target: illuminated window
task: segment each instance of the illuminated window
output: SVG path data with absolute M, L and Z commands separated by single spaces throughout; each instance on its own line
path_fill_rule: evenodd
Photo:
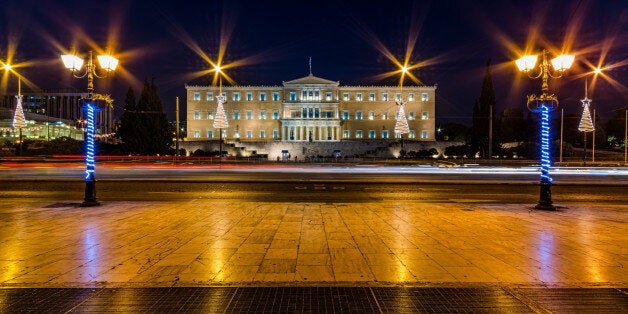
M 421 138 L 423 139 L 427 139 L 428 137 L 428 131 L 426 130 L 422 130 L 421 133 Z
M 414 93 L 409 93 L 408 96 L 408 101 L 414 101 Z
M 368 137 L 369 139 L 373 139 L 376 138 L 376 134 L 375 130 L 369 130 Z
M 235 129 L 237 130 L 234 130 L 234 138 L 240 138 L 239 130 Z
M 395 93 L 395 100 L 398 101 L 401 99 L 401 93 Z
M 389 134 L 388 130 L 382 130 L 382 136 L 380 136 L 384 139 L 385 139 L 389 138 Z
M 259 100 L 262 101 L 266 101 L 266 93 L 264 92 L 260 92 L 259 96 Z
M 357 120 L 361 120 L 363 119 L 362 112 L 363 111 L 356 111 L 356 115 L 355 119 Z
M 196 138 L 200 138 L 200 130 L 194 130 L 193 133 L 193 137 Z
M 325 100 L 327 101 L 331 101 L 332 99 L 332 93 L 330 92 L 326 92 Z
M 206 101 L 213 101 L 214 97 L 213 96 L 213 92 L 207 92 L 206 95 Z
M 414 130 L 410 130 L 408 137 L 408 138 L 412 139 L 416 138 L 416 134 Z
M 253 133 L 251 130 L 247 130 L 246 133 L 246 138 L 251 139 L 253 136 L 252 137 Z
M 408 116 L 408 120 L 415 120 L 415 112 L 413 111 L 409 111 Z
M 356 130 L 356 137 L 357 139 L 361 139 L 362 137 L 362 130 Z
M 247 92 L 246 95 L 246 101 L 252 101 L 253 97 L 252 92 Z
M 252 115 L 253 117 L 252 111 L 253 110 L 246 110 L 246 120 L 252 120 Z
M 240 96 L 239 92 L 233 92 L 233 101 L 240 101 Z
M 382 120 L 388 120 L 388 113 L 385 111 L 383 111 L 382 114 Z
M 193 96 L 193 100 L 196 101 L 200 101 L 201 97 L 200 96 L 200 92 L 194 92 Z
M 214 118 L 213 110 L 207 110 L 207 119 L 209 120 L 213 120 Z
M 368 120 L 374 120 L 375 112 L 373 111 L 369 111 L 368 116 Z
M 347 110 L 343 110 L 342 113 L 342 119 L 345 120 L 349 120 L 350 118 L 349 111 Z
M 259 136 L 260 138 L 264 138 L 266 137 L 266 133 L 265 130 L 260 130 L 260 134 Z
M 429 119 L 428 112 L 429 111 L 422 111 L 422 114 L 421 119 L 423 120 L 427 120 Z
M 193 116 L 193 120 L 200 120 L 200 110 L 196 109 L 197 110 L 194 110 Z
M 296 92 L 290 92 L 289 97 L 290 101 L 296 101 Z
M 272 96 L 272 100 L 275 101 L 279 101 L 279 92 L 273 92 Z
M 350 136 L 350 131 L 348 130 L 343 130 L 343 137 L 344 139 L 348 139 Z
M 279 111 L 278 109 L 274 109 L 273 112 L 273 118 L 274 120 L 278 120 L 279 118 Z
M 370 92 L 369 95 L 369 101 L 375 101 L 375 94 L 374 92 Z
M 238 120 L 240 119 L 240 115 L 239 110 L 233 110 L 233 120 Z
M 382 93 L 382 100 L 384 101 L 388 101 L 389 99 L 388 94 L 389 93 L 386 92 Z
M 348 101 L 349 99 L 349 94 L 348 92 L 344 92 L 343 95 L 343 101 Z
M 213 132 L 212 130 L 208 130 L 207 133 L 207 138 L 213 138 Z
M 273 138 L 275 139 L 279 138 L 279 132 L 276 128 L 274 131 L 273 129 Z
M 260 110 L 259 115 L 259 119 L 261 120 L 265 120 L 266 118 L 266 110 Z
M 424 92 L 421 95 L 421 101 L 428 101 L 429 99 L 428 93 Z
M 358 101 L 362 101 L 362 94 L 363 93 L 360 92 L 356 93 L 356 97 L 355 100 Z

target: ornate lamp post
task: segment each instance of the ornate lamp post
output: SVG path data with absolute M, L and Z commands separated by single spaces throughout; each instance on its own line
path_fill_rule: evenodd
M 541 95 L 527 95 L 527 106 L 530 111 L 540 113 L 541 117 L 540 126 L 540 146 L 541 150 L 540 155 L 541 172 L 540 187 L 540 196 L 539 201 L 535 208 L 545 210 L 556 210 L 552 203 L 551 194 L 552 177 L 550 177 L 549 168 L 551 166 L 550 143 L 550 112 L 558 107 L 557 95 L 549 94 L 548 78 L 560 78 L 566 70 L 570 68 L 574 59 L 574 55 L 561 55 L 551 60 L 554 71 L 551 71 L 547 57 L 547 50 L 543 50 L 541 63 L 539 65 L 537 74 L 533 73 L 536 68 L 537 55 L 527 55 L 522 57 L 516 61 L 518 68 L 533 79 L 542 78 Z
M 72 71 L 74 77 L 79 78 L 87 77 L 88 82 L 87 87 L 88 95 L 85 104 L 85 109 L 87 122 L 86 129 L 86 154 L 85 161 L 86 165 L 85 178 L 86 185 L 85 188 L 85 198 L 81 206 L 84 207 L 101 205 L 96 199 L 95 174 L 95 142 L 94 138 L 95 128 L 95 114 L 98 110 L 97 106 L 94 102 L 94 77 L 101 78 L 115 70 L 119 60 L 109 55 L 99 55 L 98 60 L 101 67 L 105 72 L 103 75 L 99 75 L 93 61 L 93 54 L 90 50 L 85 70 L 82 74 L 77 72 L 81 70 L 84 60 L 76 55 L 68 54 L 60 56 L 66 68 Z
M 405 103 L 403 100 L 402 90 L 403 86 L 403 80 L 404 76 L 409 69 L 404 65 L 401 69 L 401 73 L 400 86 L 399 91 L 400 89 L 400 96 L 396 103 L 399 107 L 396 117 L 396 123 L 394 129 L 394 133 L 399 135 L 400 139 L 401 149 L 400 153 L 400 157 L 403 158 L 405 154 L 403 146 L 403 134 L 409 133 L 409 127 L 404 107 L 405 107 Z

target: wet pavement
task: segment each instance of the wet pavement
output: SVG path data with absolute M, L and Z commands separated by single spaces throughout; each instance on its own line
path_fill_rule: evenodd
M 518 204 L 487 204 L 480 200 L 432 201 L 398 201 L 293 203 L 248 201 L 244 198 L 225 200 L 195 198 L 185 201 L 149 201 L 105 202 L 101 207 L 81 208 L 76 201 L 53 201 L 42 199 L 3 199 L 0 209 L 0 312 L 23 310 L 54 312 L 132 311 L 253 312 L 565 312 L 573 311 L 627 312 L 628 271 L 625 267 L 628 255 L 627 205 L 574 203 L 556 212 L 537 211 Z

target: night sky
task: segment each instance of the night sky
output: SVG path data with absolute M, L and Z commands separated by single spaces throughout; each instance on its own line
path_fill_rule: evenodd
M 211 67 L 201 55 L 216 61 L 221 40 L 228 38 L 222 64 L 237 63 L 226 71 L 238 85 L 276 85 L 309 74 L 308 59 L 312 57 L 312 74 L 348 85 L 396 85 L 399 75 L 383 78 L 382 74 L 398 68 L 384 52 L 402 62 L 410 45 L 410 65 L 421 64 L 411 72 L 425 85 L 437 85 L 437 118 L 440 122 L 455 122 L 470 124 L 472 107 L 480 92 L 487 62 L 490 58 L 498 110 L 525 106 L 525 94 L 540 92 L 541 80 L 531 80 L 518 73 L 513 61 L 528 47 L 531 52 L 540 52 L 544 47 L 554 53 L 564 49 L 577 55 L 575 65 L 561 80 L 550 80 L 550 91 L 558 94 L 560 105 L 568 113 L 577 113 L 584 94 L 585 75 L 598 65 L 607 68 L 599 77 L 590 76 L 589 97 L 603 120 L 611 117 L 615 109 L 624 108 L 628 103 L 628 2 L 620 0 L 593 1 L 329 1 L 52 1 L 3 1 L 4 14 L 0 22 L 0 60 L 20 65 L 16 70 L 29 81 L 28 87 L 44 89 L 69 88 L 86 90 L 86 81 L 72 78 L 59 59 L 61 51 L 74 49 L 85 56 L 89 50 L 110 51 L 120 59 L 121 68 L 112 77 L 95 80 L 96 91 L 111 94 L 120 113 L 127 88 L 132 85 L 138 96 L 144 80 L 154 78 L 168 116 L 173 120 L 176 95 L 185 104 L 185 84 L 208 85 L 212 75 L 198 73 Z M 16 88 L 13 76 L 7 86 L 5 78 L 1 94 Z M 403 85 L 416 85 L 412 80 L 406 79 Z

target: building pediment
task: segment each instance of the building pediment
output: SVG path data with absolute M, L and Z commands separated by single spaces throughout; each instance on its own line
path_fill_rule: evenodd
M 293 85 L 331 85 L 338 86 L 340 82 L 325 79 L 309 74 L 308 76 L 296 79 L 289 81 L 284 81 L 283 84 L 284 86 Z

